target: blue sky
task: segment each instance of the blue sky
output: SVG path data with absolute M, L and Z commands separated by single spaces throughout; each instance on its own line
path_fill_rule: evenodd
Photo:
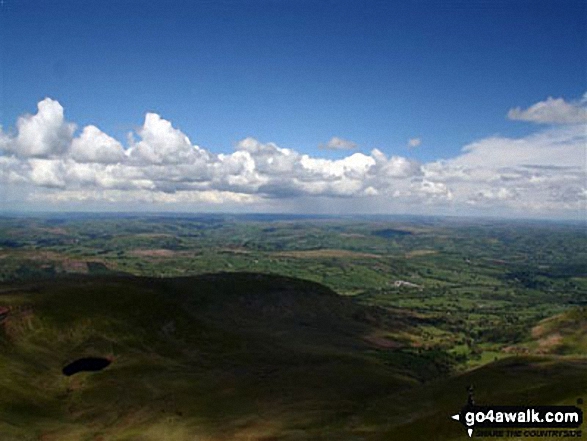
M 77 125 L 72 137 L 78 137 L 86 125 L 94 125 L 129 149 L 127 133 L 133 131 L 138 142 L 147 111 L 158 115 L 211 155 L 232 154 L 239 142 L 248 137 L 318 159 L 341 160 L 358 151 L 367 156 L 375 149 L 388 157 L 398 156 L 421 165 L 458 158 L 465 146 L 496 137 L 518 141 L 549 130 L 563 131 L 561 122 L 507 117 L 512 108 L 526 109 L 551 97 L 583 110 L 582 98 L 587 89 L 587 4 L 583 1 L 375 1 L 237 0 L 203 1 L 40 1 L 6 0 L 0 8 L 2 48 L 0 120 L 5 134 L 16 138 L 16 122 L 21 115 L 37 113 L 37 104 L 48 96 L 65 109 L 65 119 Z M 271 200 L 282 197 L 287 210 L 293 197 L 257 189 L 253 192 Z M 334 137 L 348 141 L 349 150 L 322 148 Z M 540 215 L 566 217 L 562 210 L 538 210 Z M 6 148 L 5 156 L 25 157 L 16 147 Z M 213 187 L 219 191 L 244 192 L 226 185 Z M 332 194 L 312 191 L 302 194 L 329 198 Z M 580 204 L 571 210 L 574 216 L 585 206 Z M 399 203 L 397 211 L 407 209 Z

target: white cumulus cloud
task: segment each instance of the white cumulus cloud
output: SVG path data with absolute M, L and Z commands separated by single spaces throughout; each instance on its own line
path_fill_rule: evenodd
M 54 159 L 30 159 L 28 162 L 30 166 L 30 181 L 34 184 L 43 187 L 65 187 L 65 182 L 64 178 L 65 168 L 62 161 Z
M 96 126 L 91 125 L 84 128 L 80 137 L 73 140 L 71 146 L 71 157 L 78 162 L 119 163 L 124 159 L 125 155 L 123 147 L 118 141 L 99 130 Z
M 326 144 L 319 144 L 319 148 L 323 149 L 334 150 L 350 150 L 356 148 L 357 144 L 351 141 L 340 138 L 335 136 L 330 139 Z
M 64 153 L 68 148 L 73 136 L 75 129 L 75 125 L 64 121 L 64 109 L 58 102 L 49 98 L 46 98 L 38 103 L 38 112 L 34 115 L 25 115 L 19 118 L 17 122 L 18 137 L 10 143 L 9 149 L 20 156 L 33 157 L 47 157 Z M 8 144 L 6 140 L 2 140 L 3 144 Z
M 539 102 L 526 109 L 516 108 L 510 109 L 508 113 L 508 119 L 527 121 L 542 124 L 574 124 L 587 123 L 587 101 L 584 97 L 581 101 L 568 102 L 561 98 L 555 98 L 549 97 L 544 101 Z
M 142 163 L 161 164 L 176 164 L 192 162 L 195 158 L 201 155 L 202 151 L 199 147 L 192 145 L 188 137 L 179 130 L 173 127 L 171 123 L 154 113 L 147 113 L 145 119 L 143 126 L 137 131 L 142 140 L 130 148 L 130 156 Z
M 17 195 L 33 206 L 40 204 L 99 203 L 114 204 L 122 209 L 130 204 L 144 203 L 177 207 L 210 205 L 228 207 L 240 206 L 303 207 L 308 210 L 330 209 L 341 212 L 357 209 L 369 211 L 418 210 L 425 206 L 431 213 L 447 209 L 457 212 L 470 209 L 526 215 L 533 213 L 557 216 L 584 211 L 587 203 L 586 164 L 587 135 L 583 126 L 568 117 L 557 119 L 569 123 L 555 125 L 523 137 L 492 136 L 469 144 L 454 158 L 423 163 L 375 149 L 368 154 L 356 152 L 338 159 L 329 159 L 296 151 L 249 137 L 238 142 L 232 152 L 217 154 L 193 144 L 189 138 L 169 121 L 154 113 L 147 113 L 143 124 L 125 146 L 93 125 L 86 126 L 75 138 L 75 125 L 65 120 L 63 108 L 57 101 L 46 99 L 38 103 L 38 113 L 18 118 L 14 134 L 0 130 L 0 184 L 6 193 Z M 340 138 L 332 138 L 340 145 Z

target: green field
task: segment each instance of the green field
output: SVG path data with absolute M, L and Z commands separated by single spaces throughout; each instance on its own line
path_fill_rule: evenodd
M 424 218 L 309 218 L 278 216 L 75 216 L 0 219 L 0 427 L 1 439 L 87 440 L 195 440 L 337 440 L 447 440 L 468 439 L 462 427 L 448 418 L 466 403 L 466 385 L 474 384 L 477 401 L 492 404 L 573 404 L 587 392 L 587 240 L 584 225 Z M 62 366 L 84 356 L 102 356 L 114 360 L 104 371 L 62 376 Z

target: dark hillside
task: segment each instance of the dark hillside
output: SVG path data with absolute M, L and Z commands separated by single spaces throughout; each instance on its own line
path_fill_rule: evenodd
M 417 382 L 392 363 L 383 361 L 378 352 L 391 352 L 372 343 L 368 338 L 374 331 L 391 336 L 410 326 L 406 321 L 394 321 L 377 308 L 361 306 L 316 283 L 275 276 L 235 273 L 172 279 L 152 279 L 128 277 L 71 277 L 7 287 L 0 299 L 12 312 L 25 308 L 28 314 L 10 313 L 2 324 L 0 376 L 0 417 L 6 433 L 22 436 L 55 435 L 56 439 L 67 439 L 70 433 L 122 436 L 147 428 L 156 432 L 171 419 L 189 432 L 238 439 L 240 431 L 261 430 L 266 419 L 292 430 L 301 424 L 314 431 L 324 425 L 341 424 L 345 415 L 354 413 L 374 396 L 383 396 Z M 80 372 L 68 378 L 62 374 L 63 368 L 76 360 L 103 356 L 113 362 L 101 372 Z M 426 361 L 425 373 L 434 375 L 434 362 Z
M 491 390 L 491 400 L 525 399 L 534 393 L 537 402 L 566 400 L 585 390 L 586 365 L 572 360 L 522 359 L 493 363 L 461 376 L 448 376 L 446 359 L 410 348 L 404 335 L 411 333 L 415 318 L 360 304 L 316 283 L 286 277 L 245 273 L 220 273 L 194 277 L 163 279 L 113 276 L 77 276 L 0 287 L 0 301 L 4 315 L 0 325 L 0 430 L 2 440 L 194 440 L 350 440 L 425 439 L 432 430 L 443 440 L 462 436 L 462 428 L 446 418 L 464 398 L 463 385 L 470 381 L 478 385 L 481 398 Z

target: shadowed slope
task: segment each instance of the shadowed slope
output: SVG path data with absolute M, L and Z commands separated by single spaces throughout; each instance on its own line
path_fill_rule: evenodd
M 0 385 L 4 392 L 0 397 L 0 419 L 11 429 L 3 433 L 55 435 L 60 440 L 77 431 L 115 436 L 165 426 L 169 418 L 175 419 L 191 434 L 233 438 L 263 425 L 266 432 L 295 433 L 300 426 L 307 430 L 342 424 L 346 415 L 353 414 L 369 399 L 406 387 L 416 381 L 373 354 L 376 348 L 364 338 L 376 329 L 392 333 L 410 327 L 408 322 L 394 323 L 382 310 L 361 306 L 318 284 L 290 278 L 242 273 L 209 275 L 191 278 L 155 279 L 124 277 L 75 277 L 19 286 L 2 302 L 29 305 L 32 312 L 25 320 L 12 320 L 3 329 L 0 350 Z M 89 357 L 111 358 L 114 362 L 106 370 L 63 377 L 61 370 L 67 361 Z
M 441 378 L 443 371 L 434 359 L 401 350 L 400 334 L 411 331 L 411 319 L 393 316 L 383 309 L 363 306 L 316 283 L 284 277 L 243 273 L 227 273 L 185 278 L 157 279 L 126 277 L 75 277 L 8 287 L 0 297 L 3 304 L 28 313 L 6 317 L 0 326 L 0 431 L 5 439 L 81 440 L 85 439 L 132 440 L 205 440 L 426 439 L 432 429 L 439 439 L 451 439 L 461 433 L 446 416 L 463 400 L 462 382 L 473 383 L 492 388 L 494 400 L 513 399 L 543 381 L 542 392 L 535 399 L 566 399 L 571 392 L 560 385 L 572 382 L 582 391 L 585 385 L 576 379 L 587 371 L 582 363 L 521 359 L 508 365 L 496 363 L 458 377 Z M 99 356 L 113 361 L 107 369 L 64 377 L 61 370 L 71 360 Z M 370 337 L 375 334 L 399 341 L 397 345 L 375 345 Z

